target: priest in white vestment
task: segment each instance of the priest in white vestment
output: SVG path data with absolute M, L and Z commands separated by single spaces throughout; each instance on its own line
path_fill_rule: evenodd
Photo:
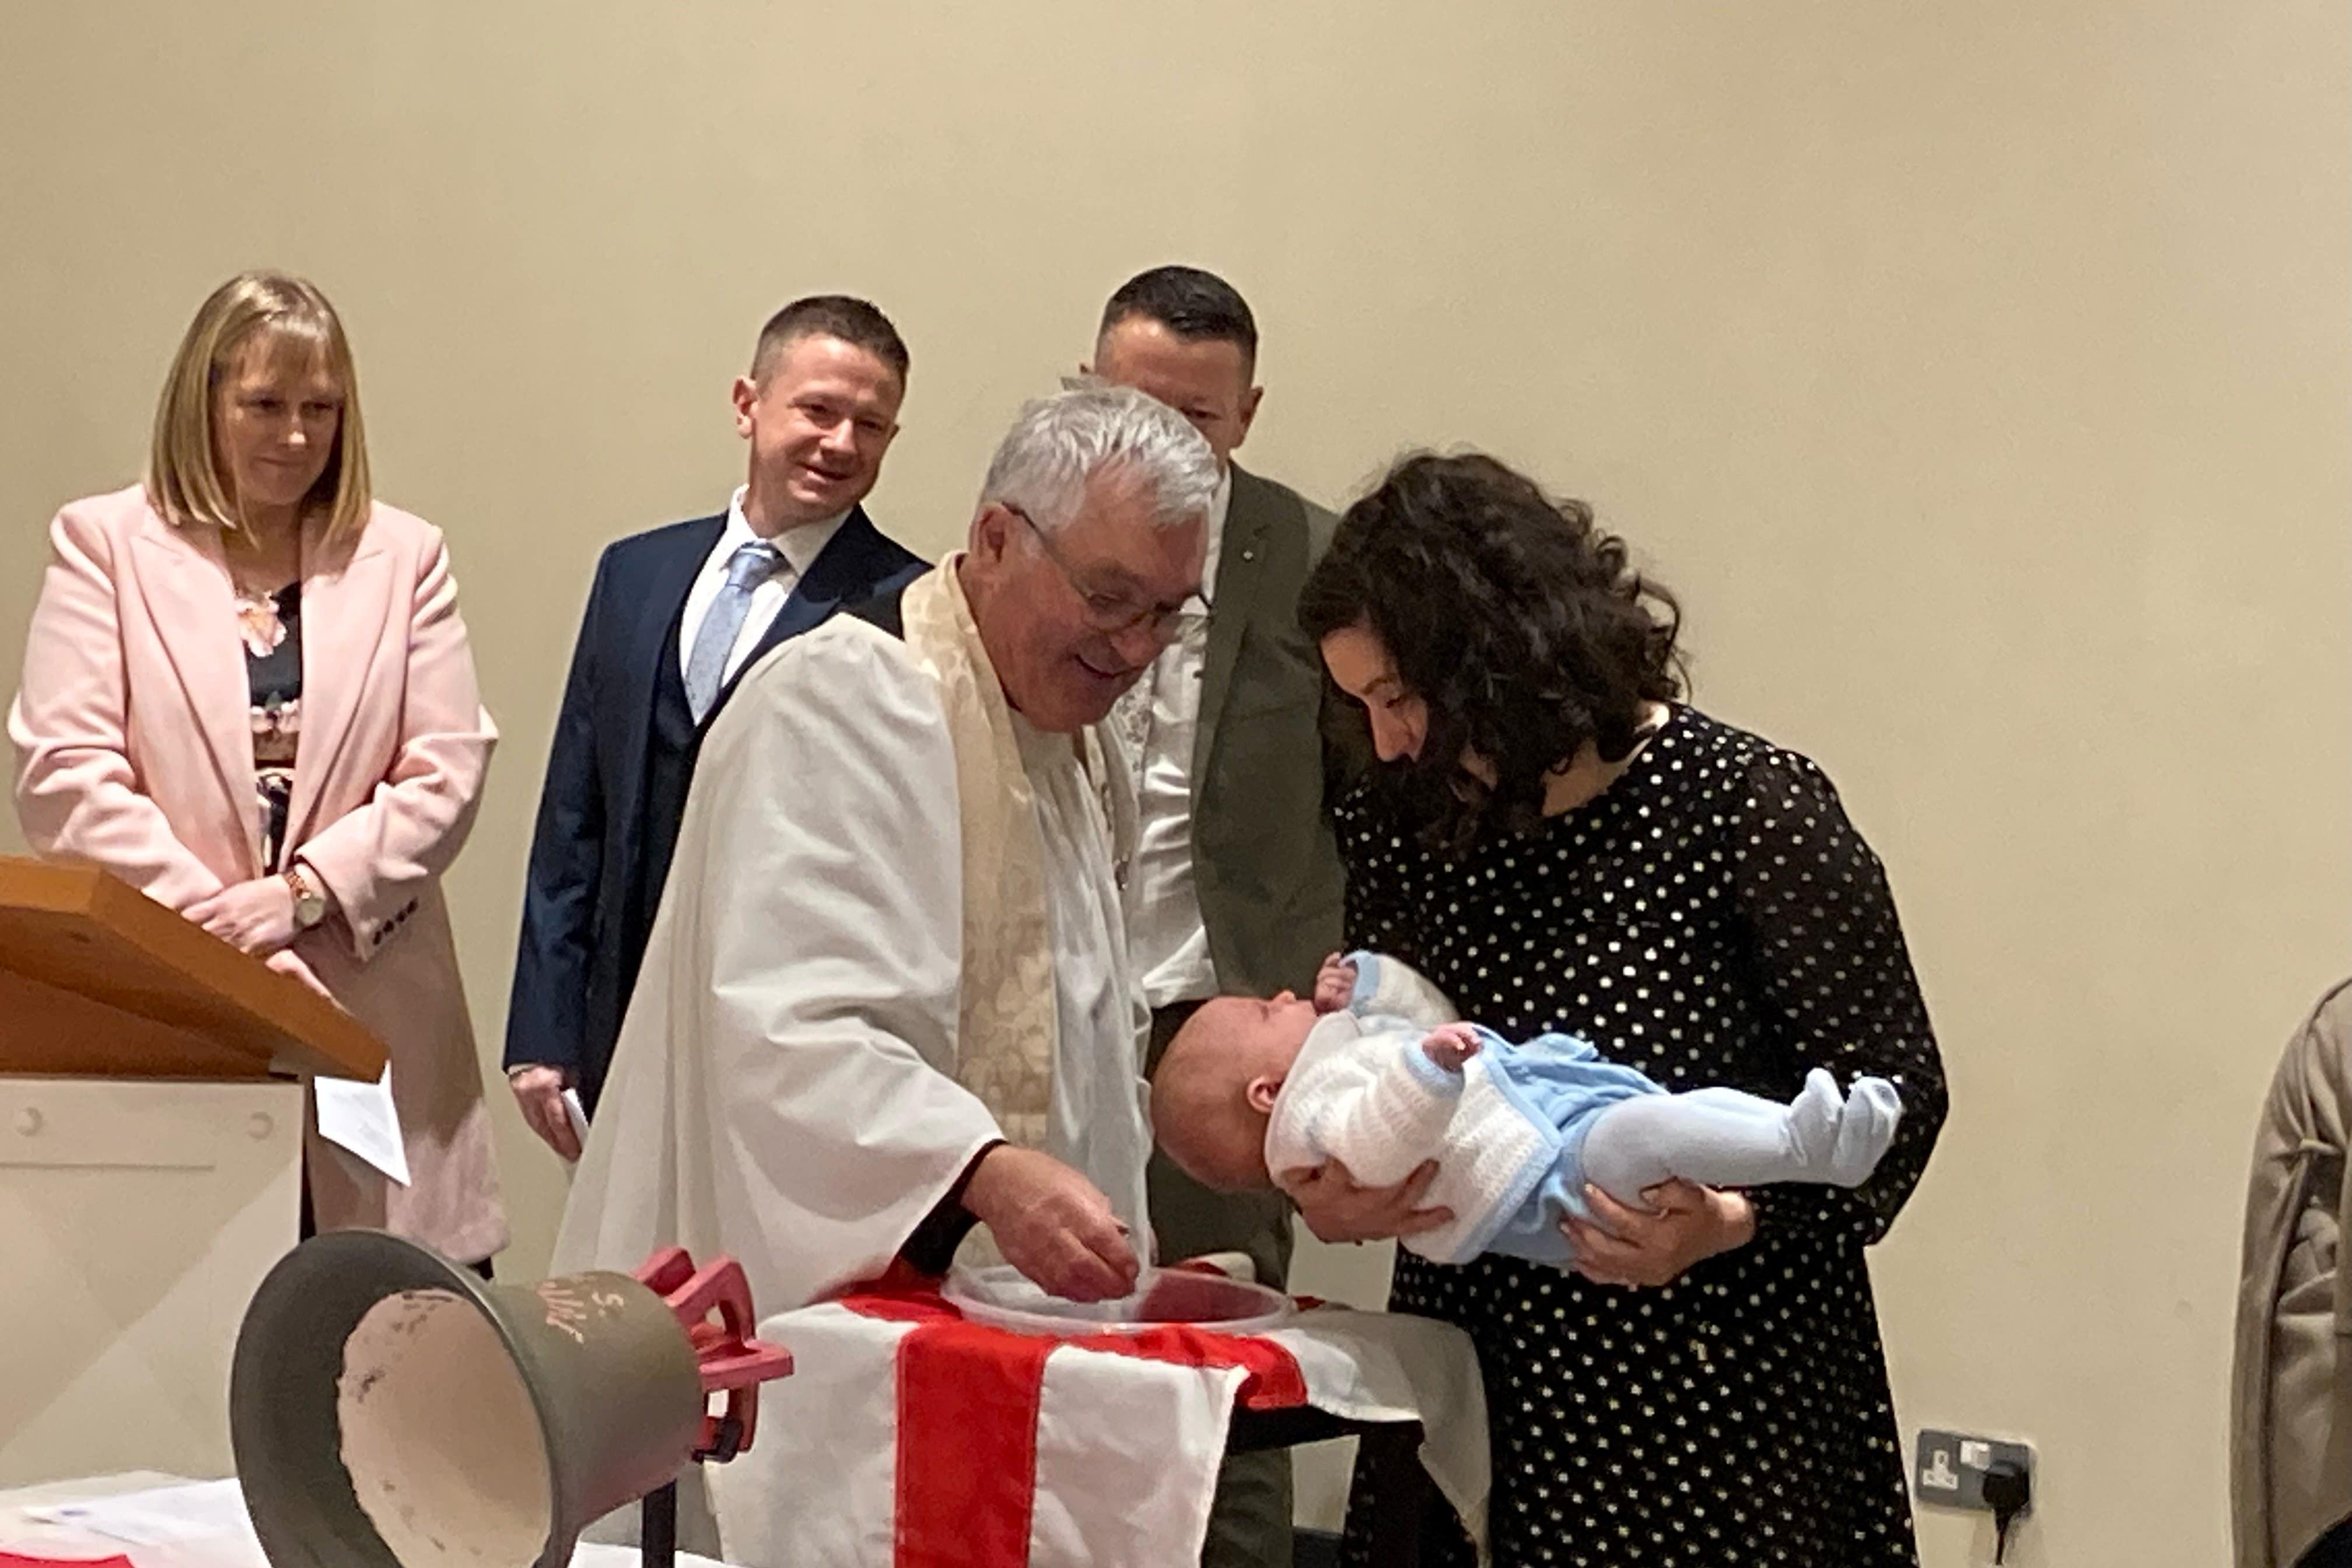
M 763 1316 L 878 1276 L 898 1258 L 935 1273 L 978 1223 L 1001 1255 L 1045 1289 L 1081 1300 L 1123 1294 L 1149 1250 L 1143 1179 L 1150 1139 L 1140 1057 L 1147 1014 L 1125 943 L 1119 889 L 1135 826 L 1127 774 L 1100 721 L 1200 605 L 1204 519 L 1219 479 L 1211 447 L 1173 411 L 1128 388 L 1083 387 L 1028 405 L 995 453 L 963 550 L 908 587 L 895 605 L 870 606 L 783 645 L 749 673 L 705 740 L 670 876 L 557 1242 L 556 1268 L 631 1268 L 662 1244 L 740 1258 Z

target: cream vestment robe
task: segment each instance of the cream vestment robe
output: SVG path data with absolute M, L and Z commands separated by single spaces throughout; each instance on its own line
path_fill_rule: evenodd
M 748 675 L 705 741 L 665 894 L 556 1245 L 555 1268 L 630 1268 L 670 1242 L 742 1261 L 761 1316 L 803 1305 L 880 1272 L 984 1146 L 999 1138 L 1056 1154 L 1087 1174 L 1145 1245 L 1144 1169 L 1150 1144 L 1139 1063 L 1147 1016 L 1124 943 L 1119 888 L 1135 826 L 1126 767 L 1098 735 L 1047 736 L 1010 712 L 972 624 L 950 560 L 905 591 L 905 641 L 850 616 L 780 647 Z

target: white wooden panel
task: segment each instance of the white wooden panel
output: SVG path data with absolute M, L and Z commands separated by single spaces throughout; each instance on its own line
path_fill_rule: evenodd
M 230 1357 L 242 1310 L 265 1272 L 297 1239 L 302 1093 L 295 1083 L 194 1083 L 0 1077 L 0 1487 L 136 1468 L 208 1478 L 230 1473 L 226 1401 Z

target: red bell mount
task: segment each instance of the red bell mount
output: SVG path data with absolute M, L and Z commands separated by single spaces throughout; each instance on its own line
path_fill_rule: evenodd
M 696 1459 L 723 1464 L 751 1446 L 756 1426 L 758 1384 L 790 1375 L 793 1366 L 792 1355 L 782 1347 L 757 1339 L 749 1284 L 738 1260 L 724 1255 L 698 1268 L 684 1247 L 671 1247 L 653 1255 L 635 1271 L 635 1278 L 662 1297 L 686 1331 L 697 1356 L 704 1394 L 726 1393 L 727 1400 L 720 1415 L 705 1414 Z

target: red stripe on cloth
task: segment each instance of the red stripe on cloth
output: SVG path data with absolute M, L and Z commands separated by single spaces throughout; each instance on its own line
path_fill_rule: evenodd
M 935 1294 L 866 1293 L 839 1298 L 833 1303 L 861 1316 L 887 1321 L 921 1323 L 962 1321 L 961 1313 Z
M 941 1305 L 949 1319 L 921 1321 L 898 1342 L 895 1568 L 1021 1568 L 1027 1563 L 1035 1479 L 1035 1433 L 1045 1363 L 1060 1342 L 964 1322 Z M 866 1298 L 843 1303 L 876 1317 L 900 1317 L 910 1302 L 877 1302 Z M 869 1310 L 869 1303 L 899 1310 Z
M 838 1293 L 837 1300 L 869 1297 L 937 1297 L 943 1278 L 919 1271 L 902 1258 L 894 1257 L 882 1273 L 869 1279 L 849 1285 Z

